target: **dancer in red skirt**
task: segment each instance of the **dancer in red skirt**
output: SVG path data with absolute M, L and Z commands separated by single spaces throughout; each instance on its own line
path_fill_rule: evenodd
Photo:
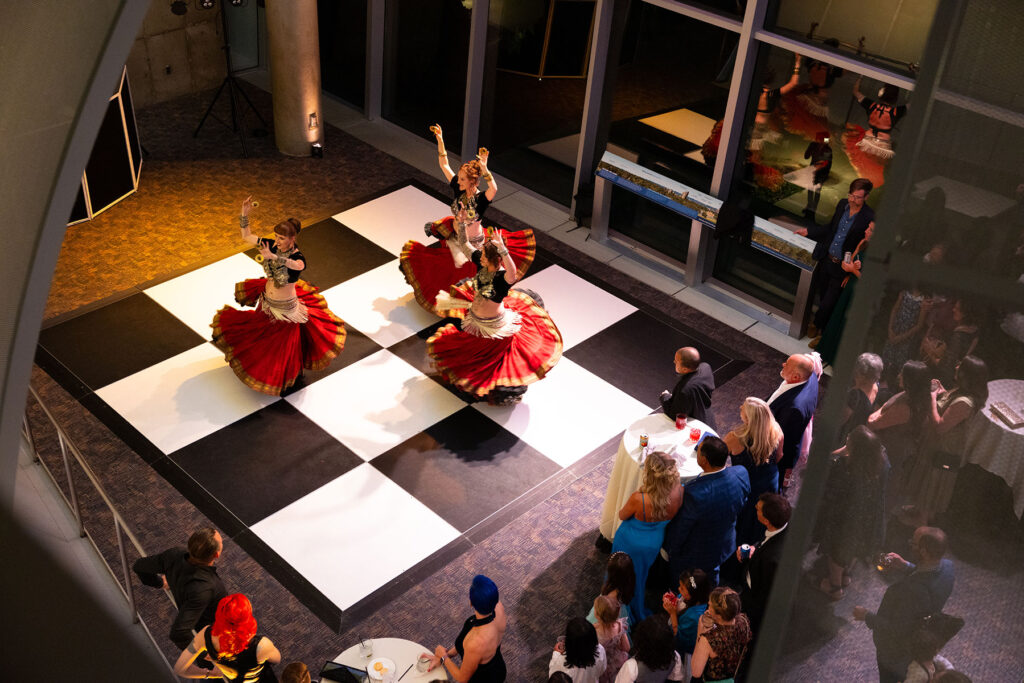
M 495 181 L 487 169 L 488 150 L 481 148 L 476 159 L 463 164 L 458 173 L 454 173 L 448 163 L 440 125 L 430 127 L 437 139 L 440 168 L 449 182 L 454 198 L 451 207 L 453 215 L 427 224 L 424 229 L 428 237 L 436 237 L 440 242 L 427 246 L 411 240 L 404 245 L 400 258 L 400 267 L 407 281 L 413 288 L 416 300 L 429 312 L 439 314 L 436 308 L 436 294 L 474 275 L 476 268 L 469 260 L 473 252 L 483 247 L 485 240 L 482 218 L 497 192 Z M 502 229 L 498 231 L 502 236 L 513 260 L 513 270 L 519 278 L 523 277 L 535 257 L 536 243 L 532 229 L 511 232 Z M 488 184 L 487 190 L 481 193 L 478 188 L 481 176 Z
M 246 280 L 236 285 L 235 299 L 242 306 L 257 306 L 256 310 L 242 311 L 226 306 L 217 312 L 212 323 L 214 344 L 222 351 L 234 372 L 249 387 L 266 394 L 279 395 L 294 384 L 304 368 L 312 370 L 325 368 L 342 350 L 346 336 L 343 321 L 328 310 L 325 301 L 316 288 L 298 278 L 307 265 L 295 241 L 302 224 L 292 217 L 275 227 L 275 239 L 260 238 L 250 233 L 247 216 L 253 205 L 249 196 L 242 204 L 240 223 L 242 239 L 258 247 L 266 277 Z
M 427 342 L 427 351 L 444 379 L 475 398 L 498 404 L 511 404 L 519 401 L 527 385 L 542 379 L 560 359 L 563 345 L 560 332 L 537 300 L 521 290 L 511 290 L 511 285 L 517 280 L 510 253 L 498 235 L 482 248 L 472 253 L 471 259 L 479 268 L 474 278 L 451 288 L 450 293 L 440 292 L 436 295 L 437 308 L 459 321 L 442 327 Z
M 879 91 L 877 101 L 863 95 L 860 90 L 861 79 L 857 79 L 852 94 L 868 115 L 869 131 L 856 124 L 847 124 L 847 129 L 842 138 L 846 151 L 851 163 L 861 176 L 870 179 L 876 188 L 885 183 L 885 171 L 894 155 L 892 140 L 893 129 L 898 122 L 907 112 L 907 105 L 897 105 L 899 89 L 892 85 L 884 85 Z

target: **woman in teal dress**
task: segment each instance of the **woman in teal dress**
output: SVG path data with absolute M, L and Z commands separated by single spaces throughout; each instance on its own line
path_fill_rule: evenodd
M 676 462 L 670 456 L 660 453 L 652 453 L 646 459 L 639 490 L 633 493 L 619 512 L 622 523 L 615 534 L 612 550 L 625 552 L 632 559 L 636 580 L 636 589 L 629 605 L 631 623 L 637 624 L 650 614 L 644 603 L 645 586 L 648 573 L 662 546 L 665 528 L 681 506 L 683 494 Z
M 848 262 L 844 261 L 841 266 L 848 274 L 843 286 L 843 290 L 830 319 L 816 348 L 824 364 L 833 365 L 845 325 L 847 312 L 855 287 L 855 282 L 861 277 L 862 257 L 875 230 L 875 224 L 873 220 L 866 229 L 864 238 L 861 240 L 852 254 L 852 259 Z

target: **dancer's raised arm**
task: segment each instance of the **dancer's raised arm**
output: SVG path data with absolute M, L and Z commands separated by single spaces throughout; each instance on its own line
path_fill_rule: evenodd
M 250 244 L 255 245 L 259 242 L 259 238 L 251 233 L 249 229 L 249 220 L 248 215 L 250 211 L 254 206 L 251 195 L 243 200 L 239 217 L 239 223 L 241 231 L 241 235 L 242 239 Z
M 433 132 L 436 138 L 438 151 L 438 159 L 439 165 L 447 181 L 450 181 L 455 174 L 449 164 L 444 144 L 442 131 L 439 124 L 435 124 L 430 127 L 431 132 Z

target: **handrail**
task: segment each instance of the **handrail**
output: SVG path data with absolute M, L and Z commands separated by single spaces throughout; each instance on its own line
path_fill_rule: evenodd
M 58 439 L 70 497 L 64 495 L 53 473 L 40 456 L 28 417 L 28 402 L 23 415 L 22 432 L 28 443 L 35 461 L 41 465 L 74 515 L 79 527 L 79 536 L 89 541 L 128 602 L 132 615 L 132 623 L 139 624 L 173 675 L 173 667 L 157 643 L 148 627 L 138 612 L 124 540 L 126 536 L 140 556 L 146 556 L 145 550 L 114 505 L 98 478 L 76 445 L 41 399 L 34 387 L 29 385 L 30 394 L 56 431 Z M 124 586 L 87 530 L 82 516 L 76 488 L 68 457 L 69 452 L 86 476 L 114 518 L 114 524 L 121 567 L 124 577 Z M 174 606 L 173 596 L 165 588 L 164 593 Z

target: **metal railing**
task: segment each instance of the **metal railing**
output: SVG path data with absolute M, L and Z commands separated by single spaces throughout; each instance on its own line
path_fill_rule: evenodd
M 140 557 L 146 556 L 144 549 L 109 497 L 103 486 L 77 447 L 42 400 L 31 384 L 29 390 L 31 396 L 56 431 L 69 495 L 65 494 L 52 470 L 40 456 L 28 416 L 29 406 L 28 401 L 23 416 L 22 432 L 31 450 L 34 461 L 40 464 L 73 514 L 78 525 L 79 537 L 87 539 L 105 566 L 128 603 L 132 616 L 132 623 L 139 624 L 173 675 L 173 667 L 157 643 L 145 622 L 138 613 L 125 540 L 131 543 Z M 120 580 L 87 528 L 82 513 L 76 483 L 72 473 L 70 457 L 74 459 L 114 518 L 114 529 L 124 582 Z M 173 606 L 175 601 L 166 589 L 165 594 Z

